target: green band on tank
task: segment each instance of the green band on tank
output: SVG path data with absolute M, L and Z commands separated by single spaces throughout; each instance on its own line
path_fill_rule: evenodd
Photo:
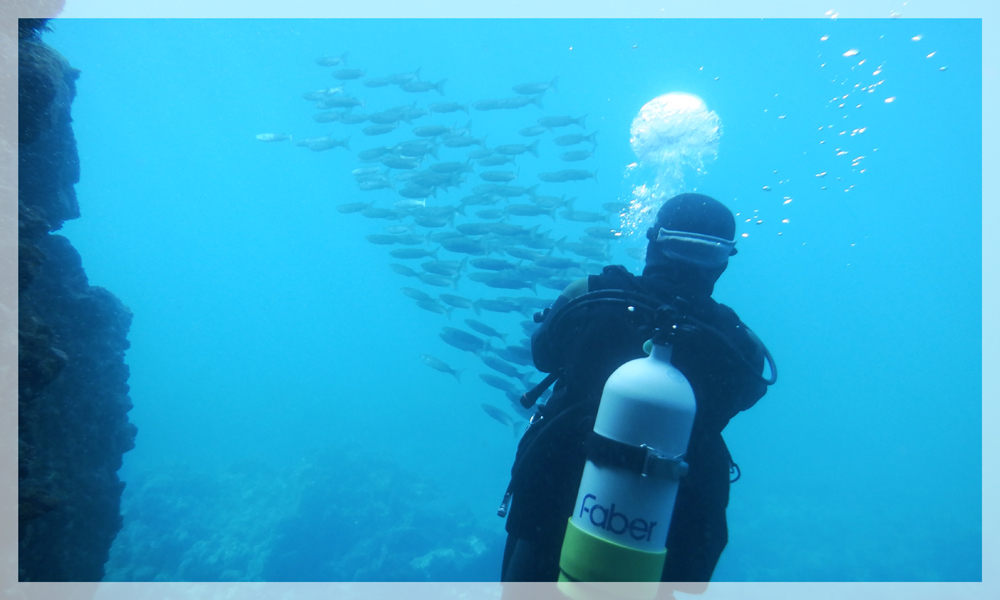
M 599 538 L 579 528 L 570 520 L 565 535 L 560 558 L 560 569 L 565 579 L 572 581 L 607 582 L 659 582 L 666 557 L 666 549 L 659 552 L 650 552 L 631 548 Z

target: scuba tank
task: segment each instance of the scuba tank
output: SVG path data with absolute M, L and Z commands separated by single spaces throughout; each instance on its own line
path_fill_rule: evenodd
M 686 451 L 696 411 L 694 393 L 687 379 L 670 361 L 675 337 L 684 329 L 672 324 L 661 328 L 647 345 L 649 356 L 627 362 L 614 371 L 605 384 L 593 431 L 587 441 L 587 457 L 574 509 L 567 528 L 560 557 L 559 587 L 573 597 L 575 588 L 570 582 L 651 582 L 650 587 L 634 590 L 641 597 L 654 597 L 666 558 L 666 540 L 680 479 L 688 471 L 683 456 Z M 659 317 L 668 311 L 675 322 L 676 312 L 661 309 Z
M 587 442 L 587 458 L 573 514 L 570 519 L 560 557 L 560 581 L 642 581 L 659 582 L 666 556 L 666 539 L 680 478 L 688 469 L 682 458 L 687 447 L 696 410 L 694 394 L 686 378 L 670 362 L 672 345 L 653 343 L 650 355 L 624 364 L 612 374 L 605 385 L 593 432 Z

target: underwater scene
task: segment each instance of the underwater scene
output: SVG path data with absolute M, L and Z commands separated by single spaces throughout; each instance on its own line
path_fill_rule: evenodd
M 60 230 L 79 252 L 90 282 L 114 293 L 133 313 L 126 361 L 136 443 L 120 468 L 122 524 L 104 567 L 104 581 L 498 581 L 506 536 L 498 515 L 519 440 L 534 412 L 518 400 L 546 376 L 535 368 L 530 343 L 540 313 L 572 282 L 617 264 L 641 273 L 649 229 L 663 200 L 684 192 L 703 193 L 724 203 L 736 217 L 736 250 L 712 297 L 735 310 L 773 354 L 780 377 L 755 406 L 735 417 L 722 433 L 740 475 L 728 496 L 728 540 L 712 581 L 978 581 L 982 579 L 981 453 L 982 33 L 980 20 L 154 20 L 54 19 L 43 39 L 80 71 L 71 113 L 80 163 L 79 216 Z

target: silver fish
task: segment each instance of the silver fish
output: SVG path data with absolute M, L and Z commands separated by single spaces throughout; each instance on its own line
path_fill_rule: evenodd
M 416 301 L 416 304 L 423 309 L 433 313 L 445 315 L 450 321 L 452 309 L 444 306 L 436 300 L 432 299 L 421 299 Z
M 526 83 L 513 86 L 512 90 L 516 93 L 526 95 L 530 95 L 541 94 L 551 89 L 558 91 L 557 87 L 558 77 L 555 77 L 548 82 Z
M 498 338 L 505 342 L 506 335 L 483 323 L 474 319 L 465 319 L 465 323 L 472 329 L 478 333 L 492 337 Z
M 515 180 L 517 176 L 515 173 L 507 171 L 487 171 L 479 173 L 479 177 L 485 181 L 494 182 L 509 182 Z
M 422 354 L 420 357 L 423 363 L 434 369 L 441 372 L 453 375 L 460 383 L 460 375 L 461 371 L 453 368 L 443 361 L 430 355 Z
M 349 80 L 358 79 L 366 75 L 366 70 L 356 69 L 341 69 L 332 73 L 333 77 L 339 80 Z
M 477 354 L 491 349 L 489 342 L 462 330 L 450 327 L 443 327 L 439 336 L 442 340 L 456 348 L 466 351 L 472 352 Z
M 560 159 L 567 162 L 573 162 L 585 160 L 593 155 L 593 151 L 581 150 L 576 150 L 563 153 L 559 155 Z
M 411 268 L 404 265 L 394 263 L 389 265 L 390 269 L 399 274 L 410 277 L 415 277 L 419 274 Z
M 598 132 L 596 131 L 589 135 L 577 134 L 569 134 L 558 137 L 552 141 L 557 145 L 562 146 L 566 146 L 578 144 L 584 142 L 590 143 L 594 146 L 596 146 L 596 136 Z
M 344 214 L 359 212 L 364 210 L 367 208 L 372 206 L 372 203 L 354 202 L 352 203 L 347 203 L 339 205 L 336 208 L 337 211 Z
M 468 114 L 468 105 L 465 105 L 453 102 L 449 102 L 447 103 L 433 103 L 428 106 L 430 112 L 439 113 L 448 113 L 462 111 Z
M 578 118 L 574 118 L 567 116 L 551 116 L 539 118 L 538 123 L 542 126 L 551 129 L 551 128 L 564 127 L 571 125 L 576 125 L 582 128 L 586 129 L 584 121 L 587 115 L 585 115 Z
M 430 250 L 419 248 L 399 248 L 390 251 L 390 255 L 399 259 L 416 259 L 428 257 L 435 258 L 437 257 L 437 250 Z
M 469 299 L 459 296 L 447 294 L 440 294 L 439 298 L 443 302 L 454 307 L 467 309 L 473 307 L 473 302 Z
M 445 79 L 435 83 L 424 81 L 410 81 L 399 85 L 400 89 L 405 92 L 416 93 L 425 92 L 432 89 L 438 92 L 439 94 L 444 95 L 443 86 L 447 80 Z
M 535 140 L 532 144 L 528 145 L 522 144 L 508 144 L 495 147 L 496 152 L 506 155 L 518 155 L 527 152 L 531 152 L 534 156 L 538 157 L 537 148 L 540 140 Z
M 534 137 L 545 133 L 549 130 L 545 127 L 541 126 L 534 126 L 520 129 L 518 134 L 527 137 Z
M 381 135 L 388 133 L 398 128 L 398 121 L 390 124 L 377 124 L 368 126 L 362 129 L 362 132 L 366 135 L 370 136 Z
M 264 134 L 257 134 L 255 138 L 259 141 L 268 142 L 277 142 L 291 140 L 293 136 L 286 134 L 281 134 L 268 133 Z
M 338 56 L 326 56 L 315 59 L 316 64 L 328 67 L 346 64 L 346 58 L 350 52 L 345 52 Z

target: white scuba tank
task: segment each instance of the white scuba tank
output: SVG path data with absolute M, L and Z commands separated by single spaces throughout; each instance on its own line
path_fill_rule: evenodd
M 670 363 L 673 346 L 653 344 L 649 356 L 627 362 L 612 373 L 605 385 L 594 428 L 594 433 L 631 446 L 646 447 L 647 463 L 660 461 L 660 466 L 677 457 L 676 465 L 681 465 L 679 457 L 686 452 L 696 410 L 693 390 L 684 375 Z M 662 476 L 662 469 L 646 474 L 624 468 L 600 467 L 587 459 L 571 521 L 579 529 L 610 542 L 645 552 L 663 552 L 679 483 L 679 477 Z

